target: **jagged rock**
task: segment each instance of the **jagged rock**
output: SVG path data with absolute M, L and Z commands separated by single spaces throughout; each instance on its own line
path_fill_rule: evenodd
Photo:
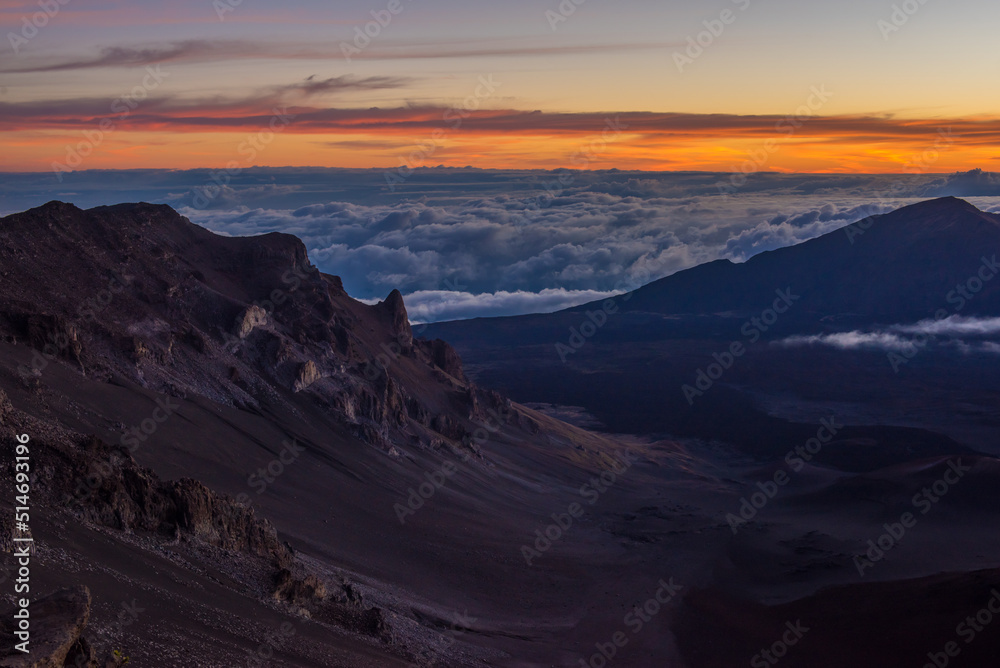
M 255 328 L 267 325 L 267 313 L 264 309 L 257 305 L 250 305 L 241 315 L 237 320 L 235 334 L 239 339 L 246 339 Z
M 359 439 L 382 450 L 389 450 L 391 446 L 386 434 L 383 430 L 367 423 L 362 423 L 355 426 L 354 434 Z
M 56 503 L 63 505 L 91 522 L 116 529 L 157 534 L 163 537 L 192 537 L 224 550 L 257 556 L 279 568 L 292 562 L 292 554 L 279 540 L 275 528 L 266 520 L 256 517 L 253 508 L 240 506 L 230 497 L 217 494 L 198 481 L 186 479 L 168 483 L 161 481 L 153 472 L 138 465 L 126 449 L 108 445 L 96 437 L 85 438 L 76 434 L 77 443 L 37 438 L 32 451 L 36 470 L 45 472 L 46 486 L 38 489 Z
M 278 364 L 295 359 L 295 349 L 291 342 L 286 339 L 281 339 L 277 341 L 277 346 L 274 355 L 275 362 Z
M 420 401 L 413 397 L 409 397 L 406 402 L 406 407 L 407 413 L 411 419 L 420 424 L 425 426 L 429 425 L 431 416 L 428 410 Z
M 25 328 L 26 340 L 31 347 L 42 351 L 49 356 L 66 358 L 79 363 L 82 348 L 77 327 L 62 317 L 56 316 L 34 314 L 26 317 Z
M 429 342 L 430 354 L 433 363 L 452 377 L 464 383 L 467 382 L 464 372 L 461 358 L 451 345 L 441 339 L 437 339 Z
M 386 376 L 382 403 L 384 407 L 383 416 L 383 420 L 387 420 L 392 422 L 397 426 L 401 426 L 405 425 L 408 417 L 407 402 L 407 398 L 403 393 L 396 382 L 390 377 Z
M 411 349 L 413 342 L 412 331 L 402 296 L 399 290 L 394 289 L 383 302 L 378 305 L 381 310 L 388 315 L 390 331 L 397 342 L 404 351 Z
M 279 540 L 275 529 L 269 522 L 255 517 L 253 509 L 240 506 L 227 497 L 220 497 L 197 480 L 183 479 L 172 484 L 170 488 L 170 496 L 174 502 L 177 514 L 177 524 L 182 531 L 188 532 L 209 543 L 225 549 L 252 554 L 266 558 L 283 567 L 292 561 L 291 553 Z
M 447 414 L 442 413 L 436 416 L 431 422 L 431 428 L 438 433 L 452 440 L 462 440 L 464 436 L 468 433 L 464 427 Z
M 181 341 L 190 346 L 198 353 L 205 353 L 208 347 L 206 338 L 197 330 L 194 329 L 190 329 L 181 336 Z
M 365 611 L 362 615 L 360 627 L 360 631 L 374 637 L 379 638 L 387 642 L 391 641 L 392 637 L 392 628 L 388 623 L 383 612 L 380 608 L 374 607 Z
M 297 605 L 301 605 L 324 599 L 327 595 L 326 585 L 314 575 L 309 575 L 302 579 L 296 579 L 288 569 L 281 569 L 275 576 L 275 589 L 273 595 L 275 599 Z
M 339 279 L 310 270 L 303 243 L 287 235 L 273 234 L 250 239 L 217 237 L 164 207 L 145 205 L 105 207 L 86 212 L 66 204 L 3 218 L 4 230 L 18 245 L 0 244 L 5 289 L 0 292 L 0 338 L 32 347 L 42 361 L 22 374 L 38 387 L 56 392 L 70 365 L 61 360 L 78 359 L 91 379 L 124 388 L 135 386 L 229 406 L 274 405 L 276 415 L 295 415 L 318 407 L 331 417 L 335 443 L 349 443 L 349 433 L 403 462 L 429 441 L 444 454 L 457 451 L 469 425 L 463 394 L 468 386 L 457 354 L 443 341 L 415 343 L 402 296 L 395 290 L 376 308 L 349 298 Z M 256 515 L 249 501 L 240 503 L 191 479 L 168 483 L 137 464 L 128 448 L 63 430 L 42 429 L 42 422 L 15 409 L 0 392 L 0 435 L 31 433 L 35 495 L 46 508 L 59 508 L 61 521 L 78 522 L 85 530 L 120 537 L 191 560 L 195 569 L 206 563 L 256 597 L 287 602 L 295 612 L 381 638 L 390 638 L 395 613 L 362 604 L 361 594 L 309 575 L 309 562 L 297 561 L 269 522 Z M 118 665 L 101 635 L 97 654 L 80 634 L 66 648 L 66 656 L 89 667 Z M 185 452 L 191 439 L 179 433 L 180 422 L 145 445 L 140 455 L 155 466 L 163 466 L 169 441 Z M 102 432 L 130 433 L 128 422 L 144 424 L 150 414 L 124 401 L 121 413 L 101 423 Z M 64 344 L 57 374 L 44 364 L 56 362 L 43 348 L 54 336 Z M 77 411 L 79 425 L 94 428 L 85 406 L 66 401 L 64 412 Z M 30 394 L 17 387 L 18 406 L 50 399 L 41 391 Z M 11 535 L 13 512 L 0 514 L 0 540 Z M 59 251 L 82 238 L 85 243 L 69 258 Z M 96 317 L 84 317 L 77 309 L 91 299 Z M 63 273 L 74 280 L 52 283 L 36 279 Z M 288 388 L 306 389 L 309 396 L 291 397 Z M 444 436 L 428 429 L 434 416 Z M 233 464 L 240 465 L 240 450 L 233 449 Z
M 150 357 L 151 355 L 151 351 L 144 341 L 138 338 L 134 337 L 131 343 L 131 353 L 134 360 L 141 361 Z
M 336 343 L 336 349 L 341 355 L 349 356 L 352 349 L 350 337 L 350 333 L 347 328 L 342 325 L 338 324 L 331 328 L 331 331 Z
M 307 388 L 322 377 L 315 363 L 311 359 L 300 367 L 297 378 L 294 383 L 293 388 L 293 392 L 299 392 Z
M 510 399 L 493 390 L 485 390 L 471 385 L 466 392 L 470 405 L 469 419 L 481 421 L 492 419 L 497 420 L 505 424 L 510 422 L 512 418 L 511 412 L 512 404 Z
M 67 654 L 64 666 L 75 668 L 99 668 L 96 651 L 90 644 L 85 637 L 80 636 L 70 649 Z
M 77 644 L 88 623 L 90 615 L 91 597 L 89 589 L 83 585 L 61 590 L 32 601 L 30 608 L 31 636 L 29 647 L 30 653 L 24 654 L 11 647 L 14 643 L 13 611 L 5 611 L 0 622 L 4 627 L 5 642 L 2 651 L 8 653 L 0 661 L 0 668 L 63 668 L 66 664 L 67 657 Z M 93 668 L 94 664 L 82 664 L 88 668 Z
M 452 422 L 441 427 L 453 438 L 461 436 L 463 422 L 479 411 L 456 413 L 448 406 L 428 403 L 427 384 L 464 391 L 470 388 L 457 353 L 443 341 L 414 341 L 402 295 L 396 289 L 374 308 L 350 299 L 339 278 L 318 272 L 309 262 L 304 243 L 292 236 L 277 233 L 248 238 L 220 237 L 191 223 L 168 207 L 148 204 L 123 205 L 84 211 L 65 203 L 54 203 L 3 219 L 8 233 L 26 240 L 14 250 L 0 246 L 0 264 L 12 289 L 0 293 L 0 337 L 25 342 L 36 349 L 38 363 L 24 367 L 20 375 L 25 386 L 40 391 L 45 385 L 45 367 L 56 344 L 61 358 L 75 361 L 95 380 L 121 378 L 156 392 L 173 392 L 182 377 L 184 392 L 232 406 L 254 408 L 291 390 L 310 392 L 339 422 L 385 451 L 410 439 L 414 422 L 422 433 L 436 414 L 451 413 Z M 122 527 L 163 520 L 167 531 L 172 525 L 159 511 L 149 514 L 120 495 L 122 487 L 99 487 L 109 505 L 86 512 L 101 514 L 100 522 Z M 100 252 L 85 248 L 68 267 L 60 255 L 68 243 L 77 243 L 81 229 L 100 241 Z M 56 292 L 33 277 L 70 271 L 79 281 Z M 231 354 L 237 354 L 241 363 L 235 366 Z

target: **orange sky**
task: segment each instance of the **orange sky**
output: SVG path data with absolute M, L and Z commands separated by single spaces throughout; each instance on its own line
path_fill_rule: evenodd
M 1000 17 L 996 5 L 962 0 L 942 9 L 931 2 L 890 30 L 891 8 L 850 0 L 835 7 L 786 1 L 727 0 L 718 7 L 638 1 L 618 9 L 588 4 L 557 21 L 534 1 L 514 0 L 500 9 L 495 3 L 436 0 L 410 5 L 373 30 L 370 3 L 296 1 L 280 7 L 242 3 L 219 15 L 211 3 L 182 1 L 167 6 L 148 1 L 77 0 L 49 18 L 36 34 L 23 26 L 38 6 L 21 0 L 0 0 L 0 25 L 8 37 L 0 63 L 0 171 L 41 171 L 98 168 L 172 168 L 306 165 L 352 167 L 446 166 L 735 171 L 877 172 L 947 172 L 978 168 L 996 170 L 1000 100 L 995 85 L 1000 59 L 986 16 Z M 367 27 L 376 35 L 360 50 L 357 34 Z M 262 135 L 278 113 L 294 116 L 277 120 L 275 136 Z M 731 21 L 718 29 L 722 10 Z

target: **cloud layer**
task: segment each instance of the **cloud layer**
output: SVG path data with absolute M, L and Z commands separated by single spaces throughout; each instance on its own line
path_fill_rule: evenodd
M 366 300 L 383 299 L 393 288 L 402 290 L 414 321 L 427 321 L 557 310 L 632 289 L 677 271 L 720 258 L 741 262 L 761 252 L 796 244 L 832 231 L 870 215 L 925 199 L 929 190 L 941 195 L 975 184 L 978 193 L 988 193 L 998 177 L 989 173 L 893 176 L 752 174 L 734 194 L 720 195 L 720 185 L 731 183 L 730 174 L 597 171 L 490 171 L 466 169 L 420 169 L 388 189 L 383 170 L 279 169 L 252 168 L 240 171 L 220 188 L 210 170 L 175 171 L 81 172 L 67 175 L 63 184 L 41 175 L 9 175 L 0 182 L 0 213 L 11 213 L 57 198 L 86 207 L 118 201 L 167 202 L 195 222 L 224 235 L 251 235 L 279 231 L 302 237 L 313 261 L 325 272 L 342 276 L 351 295 Z M 898 327 L 881 332 L 855 332 L 822 339 L 792 342 L 852 347 L 901 345 L 916 332 Z M 951 320 L 931 325 L 934 336 L 966 335 L 981 324 Z M 978 207 L 1000 212 L 1000 197 L 972 198 Z

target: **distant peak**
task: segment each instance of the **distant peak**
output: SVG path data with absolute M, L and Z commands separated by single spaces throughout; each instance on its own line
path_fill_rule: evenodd
M 902 208 L 909 210 L 956 210 L 961 209 L 980 212 L 977 207 L 966 200 L 952 196 L 946 196 L 938 198 L 924 201 Z
M 395 309 L 403 306 L 403 297 L 401 293 L 398 289 L 393 289 L 383 302 L 390 308 Z
M 64 211 L 75 212 L 79 212 L 83 211 L 73 204 L 57 200 L 52 200 L 38 207 L 28 210 L 47 213 L 52 212 L 60 212 Z

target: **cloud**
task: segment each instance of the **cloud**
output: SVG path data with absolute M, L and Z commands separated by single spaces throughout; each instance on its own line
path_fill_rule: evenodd
M 806 336 L 792 336 L 775 343 L 786 347 L 796 347 L 818 345 L 823 345 L 845 350 L 850 350 L 866 348 L 898 351 L 908 349 L 912 349 L 914 344 L 909 340 L 890 333 L 851 331 L 851 332 Z
M 568 294 L 624 292 L 669 274 L 722 257 L 741 262 L 757 253 L 804 241 L 857 220 L 859 203 L 831 202 L 814 209 L 799 200 L 749 197 L 740 201 L 706 197 L 680 199 L 623 197 L 592 191 L 587 181 L 596 177 L 581 175 L 581 185 L 548 200 L 536 173 L 532 189 L 485 197 L 470 191 L 466 198 L 437 191 L 443 202 L 407 201 L 391 204 L 336 201 L 309 204 L 296 208 L 263 208 L 264 201 L 284 197 L 293 200 L 301 195 L 280 191 L 287 186 L 225 187 L 208 210 L 192 209 L 190 193 L 171 202 L 195 222 L 231 235 L 284 231 L 303 237 L 314 262 L 326 271 L 341 275 L 350 293 L 367 298 L 379 297 L 392 289 L 438 296 L 444 291 L 475 295 L 557 294 L 543 291 L 560 290 Z M 444 170 L 432 182 L 441 186 L 457 178 Z M 494 187 L 498 175 L 481 173 L 482 187 Z M 378 179 L 378 173 L 368 172 L 370 180 Z
M 453 105 L 437 102 L 386 107 L 337 105 L 311 98 L 324 93 L 398 89 L 412 81 L 405 78 L 381 76 L 363 78 L 339 77 L 263 87 L 249 95 L 237 97 L 216 96 L 198 99 L 150 98 L 128 118 L 131 130 L 169 131 L 256 128 L 273 114 L 271 107 L 287 93 L 309 94 L 290 102 L 297 121 L 285 130 L 291 133 L 377 134 L 385 138 L 404 137 L 411 142 L 414 133 L 427 133 L 454 126 L 456 111 Z M 639 142 L 646 148 L 674 148 L 682 141 L 763 141 L 787 136 L 780 130 L 787 117 L 779 115 L 756 115 L 677 113 L 620 110 L 612 112 L 565 112 L 510 108 L 486 108 L 461 112 L 462 136 L 488 136 L 509 133 L 525 136 L 580 139 L 581 149 L 611 124 L 625 134 L 618 142 L 626 145 Z M 900 147 L 933 145 L 939 138 L 942 124 L 951 127 L 950 146 L 980 149 L 984 143 L 1000 143 L 1000 118 L 906 119 L 868 115 L 814 116 L 794 134 L 797 143 L 844 141 L 859 143 L 893 142 Z M 38 99 L 0 104 L 0 126 L 7 130 L 31 130 L 78 127 L 108 110 L 94 111 L 94 96 L 74 98 Z M 161 48 L 107 50 L 89 62 L 126 65 L 168 63 L 201 54 L 217 56 L 246 46 L 191 41 Z M 81 67 L 87 63 L 69 61 L 58 63 L 11 66 L 0 73 L 59 71 Z M 649 194 L 637 180 L 635 195 Z M 955 186 L 942 181 L 932 188 L 942 190 Z M 84 113 L 71 113 L 78 107 Z
M 227 61 L 261 59 L 321 61 L 339 60 L 344 57 L 339 40 L 323 44 L 305 44 L 293 42 L 275 42 L 257 43 L 239 40 L 190 39 L 151 45 L 120 45 L 103 47 L 95 53 L 81 54 L 71 57 L 50 57 L 0 66 L 0 73 L 14 74 L 59 72 L 106 68 L 132 67 L 171 63 L 187 63 L 194 64 Z M 364 51 L 364 60 L 401 60 L 453 58 L 570 56 L 597 53 L 640 51 L 682 45 L 659 42 L 585 43 L 553 46 L 537 40 L 512 45 L 509 40 L 504 43 L 457 41 L 440 41 L 424 44 L 386 42 Z
M 912 325 L 899 326 L 893 327 L 894 331 L 909 334 L 920 334 L 932 336 L 954 336 L 958 337 L 977 336 L 982 337 L 1000 334 L 1000 317 L 992 318 L 973 318 L 955 315 L 939 320 L 928 319 Z
M 922 188 L 921 194 L 930 197 L 940 197 L 949 196 L 962 197 L 985 196 L 1000 196 L 1000 174 L 979 169 L 975 169 L 967 172 L 955 173 L 934 181 Z
M 360 78 L 348 75 L 319 79 L 314 75 L 309 77 L 304 81 L 283 86 L 276 87 L 275 92 L 279 96 L 286 93 L 301 93 L 307 96 L 353 90 L 374 90 L 400 88 L 412 80 L 401 77 L 376 76 Z
M 881 330 L 865 332 L 856 330 L 848 332 L 804 336 L 800 335 L 788 337 L 775 344 L 786 347 L 795 347 L 821 345 L 843 350 L 864 349 L 877 349 L 889 351 L 911 350 L 933 343 L 957 348 L 963 352 L 1000 352 L 1000 342 L 975 340 L 1000 335 L 1000 317 L 990 318 L 975 318 L 953 315 L 939 320 L 928 319 L 912 324 L 896 324 Z
M 100 118 L 109 118 L 117 122 L 127 116 L 130 130 L 155 129 L 171 126 L 197 126 L 201 128 L 261 128 L 275 115 L 275 106 L 292 107 L 299 114 L 317 99 L 327 95 L 403 88 L 413 80 L 407 78 L 382 76 L 360 77 L 348 75 L 319 79 L 314 75 L 305 79 L 285 84 L 259 87 L 247 96 L 214 96 L 196 99 L 151 95 L 142 99 L 140 105 L 123 116 L 122 96 L 115 99 L 93 97 L 11 102 L 0 102 L 0 126 L 7 129 L 46 128 L 52 129 L 90 127 Z M 162 70 L 160 77 L 165 79 L 172 74 Z
M 251 57 L 254 52 L 254 46 L 251 42 L 234 41 L 196 40 L 181 41 L 159 45 L 138 47 L 124 46 L 105 47 L 93 55 L 81 55 L 76 57 L 58 60 L 52 59 L 39 59 L 34 61 L 10 63 L 5 66 L 0 66 L 0 73 L 14 74 L 19 73 L 44 73 L 115 67 L 131 67 L 151 65 L 182 61 L 205 62 L 223 59 Z
M 581 304 L 613 296 L 618 293 L 586 290 L 545 289 L 536 293 L 523 291 L 480 294 L 442 290 L 434 291 L 420 291 L 404 295 L 404 300 L 411 322 L 418 323 L 481 317 L 494 317 L 516 315 L 527 313 L 550 313 Z

